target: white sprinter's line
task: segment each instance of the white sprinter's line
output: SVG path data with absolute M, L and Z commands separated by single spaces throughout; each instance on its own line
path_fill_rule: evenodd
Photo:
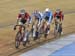
M 66 36 L 63 38 L 61 37 L 60 39 L 50 42 L 38 47 L 31 50 L 20 55 L 21 56 L 47 56 L 51 54 L 57 50 L 61 49 L 62 48 L 67 45 L 71 44 L 71 43 L 75 42 L 75 34 L 70 35 Z

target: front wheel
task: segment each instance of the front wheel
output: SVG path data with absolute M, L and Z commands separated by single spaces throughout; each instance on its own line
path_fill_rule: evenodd
M 59 32 L 59 38 L 61 36 L 62 28 L 63 27 L 59 27 L 58 34 Z
M 20 44 L 20 42 L 19 41 L 15 41 L 15 47 L 18 48 L 19 48 Z
M 44 36 L 46 39 L 49 34 L 50 30 L 50 26 L 48 27 L 46 27 Z
M 19 48 L 21 39 L 22 36 L 20 32 L 19 31 L 16 35 L 15 42 L 15 47 L 18 48 Z
M 58 32 L 58 31 L 55 27 L 54 32 L 54 37 L 57 38 Z

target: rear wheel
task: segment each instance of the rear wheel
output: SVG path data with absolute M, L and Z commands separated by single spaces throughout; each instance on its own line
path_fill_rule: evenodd
M 61 36 L 62 28 L 61 24 L 57 24 L 59 25 L 56 25 L 54 32 L 55 37 L 60 37 Z
M 45 32 L 44 37 L 47 38 L 48 34 L 47 35 Z
M 48 34 L 47 35 L 48 30 L 46 28 L 44 32 L 44 37 L 47 38 Z
M 25 47 L 27 43 L 30 44 L 30 43 L 29 39 L 26 39 L 26 41 L 23 41 L 23 46 Z
M 27 41 L 23 41 L 23 46 L 26 46 Z
M 26 46 L 27 42 L 27 38 L 25 36 L 23 39 L 23 46 Z

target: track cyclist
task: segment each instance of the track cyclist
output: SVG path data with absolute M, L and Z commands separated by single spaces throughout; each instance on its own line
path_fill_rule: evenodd
M 16 29 L 16 26 L 21 26 L 25 28 L 24 24 L 29 23 L 30 23 L 31 19 L 31 18 L 28 12 L 25 11 L 25 9 L 21 9 L 19 14 L 18 15 L 17 19 L 17 23 L 15 27 L 13 28 Z
M 43 21 L 47 22 L 46 23 L 47 33 L 48 35 L 50 31 L 50 27 L 53 17 L 52 11 L 48 8 L 46 8 L 44 13 L 43 16 Z
M 61 26 L 62 28 L 62 24 L 64 17 L 63 10 L 62 12 L 60 8 L 56 9 L 56 10 L 53 17 L 54 17 L 55 25 L 56 27 L 57 25 L 58 22 Z M 60 33 L 63 34 L 63 32 Z M 61 30 L 62 32 L 62 29 Z
M 34 18 L 34 19 L 38 24 L 39 26 L 41 24 L 42 18 L 42 13 L 40 11 L 36 10 L 34 10 L 33 14 L 32 14 Z

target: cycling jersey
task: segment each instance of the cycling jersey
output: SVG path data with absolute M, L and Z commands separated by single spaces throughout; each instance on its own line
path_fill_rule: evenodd
M 37 17 L 39 21 L 40 20 L 42 19 L 41 14 L 42 16 L 41 12 L 39 13 L 40 12 L 36 13 L 33 13 L 33 15 L 36 19 Z
M 47 20 L 49 24 L 53 21 L 52 20 L 53 16 L 52 11 L 48 11 L 43 14 L 43 18 Z
M 30 23 L 31 18 L 29 14 L 27 12 L 24 14 L 19 14 L 17 19 L 20 19 L 19 24 L 25 24 L 28 20 Z
M 30 16 L 27 12 L 23 15 L 24 14 L 19 14 L 18 17 L 18 19 L 21 19 L 28 20 Z
M 36 18 L 34 19 L 37 19 L 39 23 L 37 24 L 40 25 L 41 24 L 42 18 L 42 13 L 40 12 L 36 12 L 38 13 L 33 13 L 32 16 Z
M 59 21 L 63 20 L 64 14 L 63 16 L 62 11 L 58 12 L 60 13 L 55 12 L 54 14 L 54 18 L 61 20 Z

